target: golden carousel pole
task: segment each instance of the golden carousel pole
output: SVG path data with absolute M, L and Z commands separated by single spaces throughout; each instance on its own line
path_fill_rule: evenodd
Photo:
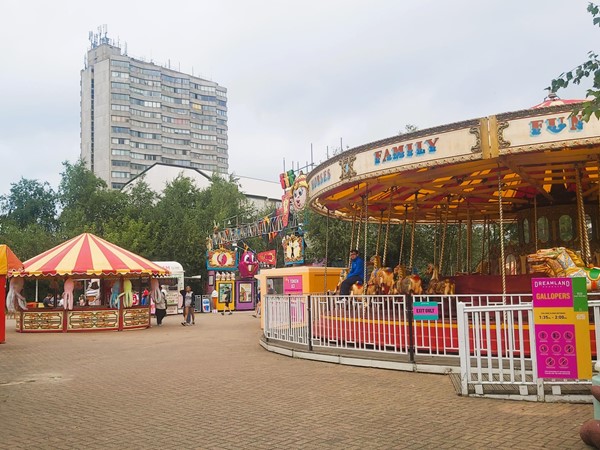
M 449 199 L 447 196 L 445 208 L 444 223 L 442 230 L 440 242 L 440 251 L 438 261 L 439 261 L 438 266 L 438 273 L 441 275 L 443 267 L 443 259 L 447 228 L 449 209 Z M 441 224 L 441 219 L 440 222 Z
M 466 250 L 467 256 L 466 254 L 467 266 L 467 273 L 470 274 L 472 270 L 472 221 L 470 213 L 470 206 L 468 203 L 467 208 L 467 212 L 466 235 Z
M 415 197 L 413 209 L 413 219 L 411 229 L 411 246 L 409 263 L 408 270 L 408 274 L 406 275 L 411 275 L 413 270 L 413 259 L 415 239 L 416 217 L 418 197 L 418 190 L 415 194 Z
M 329 225 L 330 211 L 328 207 L 327 206 L 326 226 L 326 230 L 325 255 L 325 259 L 324 280 L 324 294 L 327 294 L 327 278 L 328 256 L 328 252 L 329 230 Z
M 403 225 L 402 234 L 399 255 L 398 266 L 402 267 L 402 257 L 403 255 L 404 243 L 406 232 L 408 213 L 408 205 L 404 203 L 405 213 Z
M 504 306 L 506 303 L 506 280 L 505 259 L 504 236 L 503 211 L 502 196 L 502 192 L 503 186 L 500 167 L 498 165 L 498 194 L 499 216 L 499 235 L 500 243 L 501 263 L 500 263 L 502 282 L 503 304 Z
M 580 237 L 581 251 L 583 262 L 587 265 L 590 261 L 590 257 L 591 253 L 587 231 L 587 223 L 585 213 L 582 190 L 581 181 L 580 169 L 577 165 L 575 168 L 576 184 L 576 192 L 578 211 L 578 216 L 580 220 Z
M 389 235 L 390 223 L 391 219 L 392 205 L 392 200 L 394 189 L 393 187 L 390 187 L 390 203 L 389 203 L 387 219 L 386 230 L 382 260 L 382 267 L 387 267 L 386 262 L 387 251 L 387 247 Z
M 379 227 L 378 230 L 376 246 L 375 255 L 379 255 L 379 251 L 380 241 L 383 223 L 383 216 L 384 210 L 381 210 L 380 213 Z
M 534 224 L 533 222 L 534 230 L 535 251 L 537 254 L 538 248 L 538 234 L 537 213 L 537 195 L 535 195 L 534 198 Z
M 366 184 L 365 189 L 364 206 L 365 214 L 364 237 L 364 247 L 363 260 L 365 261 L 363 273 L 363 294 L 367 295 L 367 262 L 366 264 L 367 258 L 367 249 L 368 227 L 368 184 Z

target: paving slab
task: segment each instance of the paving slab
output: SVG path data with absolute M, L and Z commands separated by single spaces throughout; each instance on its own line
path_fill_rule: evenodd
M 284 449 L 490 449 L 589 449 L 579 438 L 579 426 L 594 415 L 590 404 L 540 403 L 460 397 L 455 392 L 448 376 L 347 366 L 291 358 L 266 351 L 258 344 L 261 333 L 258 320 L 249 313 L 236 312 L 232 315 L 196 314 L 196 326 L 183 327 L 180 316 L 166 316 L 163 327 L 119 332 L 21 334 L 14 332 L 14 321 L 7 319 L 7 342 L 0 345 L 0 449 Z

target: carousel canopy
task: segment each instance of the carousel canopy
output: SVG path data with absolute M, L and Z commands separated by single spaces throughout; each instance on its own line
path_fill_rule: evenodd
M 107 276 L 111 275 L 128 276 L 137 275 L 156 276 L 169 275 L 169 270 L 131 252 L 89 233 L 84 233 L 39 255 L 24 262 L 22 268 L 10 271 L 9 275 L 22 277 L 45 276 L 67 276 L 71 275 L 90 276 Z
M 5 275 L 11 270 L 16 270 L 22 268 L 23 264 L 16 256 L 7 245 L 0 245 L 0 275 Z
M 499 114 L 404 134 L 363 145 L 338 154 L 316 167 L 308 174 L 309 192 L 308 201 L 312 209 L 319 213 L 350 221 L 356 218 L 373 222 L 401 223 L 405 220 L 435 223 L 442 217 L 452 222 L 475 220 L 498 219 L 501 211 L 505 219 L 515 218 L 517 214 L 533 210 L 534 206 L 577 205 L 577 191 L 583 206 L 599 205 L 600 169 L 600 120 L 594 117 L 587 122 L 572 114 L 573 106 L 569 104 L 556 105 Z

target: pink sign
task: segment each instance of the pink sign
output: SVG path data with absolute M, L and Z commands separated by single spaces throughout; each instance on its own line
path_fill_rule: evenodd
M 570 278 L 536 278 L 532 280 L 533 307 L 566 307 L 573 308 L 572 281 Z
M 289 276 L 284 277 L 284 294 L 297 294 L 303 292 L 302 279 L 302 275 L 295 275 Z
M 538 359 L 538 377 L 543 378 L 578 379 L 575 333 L 575 325 L 562 325 L 554 324 L 552 325 L 535 325 L 537 353 Z
M 569 321 L 570 313 L 573 309 L 573 295 L 572 280 L 568 278 L 534 278 L 532 282 L 532 291 L 534 314 L 534 326 L 539 378 L 578 379 L 578 364 L 576 348 L 576 337 L 575 324 Z

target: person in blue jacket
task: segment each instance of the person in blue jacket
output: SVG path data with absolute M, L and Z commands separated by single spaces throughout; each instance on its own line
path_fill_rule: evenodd
M 360 256 L 358 249 L 353 249 L 350 253 L 350 257 L 351 261 L 350 270 L 345 280 L 341 283 L 340 288 L 340 295 L 349 295 L 351 286 L 357 281 L 364 282 L 364 260 Z

